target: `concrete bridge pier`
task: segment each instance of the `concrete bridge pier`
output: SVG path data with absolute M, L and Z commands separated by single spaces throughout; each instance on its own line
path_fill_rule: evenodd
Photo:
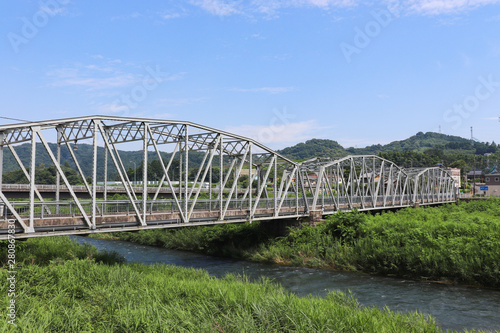
M 313 210 L 309 212 L 309 216 L 307 219 L 310 225 L 315 226 L 318 221 L 319 223 L 322 219 L 323 215 L 323 211 L 321 210 Z

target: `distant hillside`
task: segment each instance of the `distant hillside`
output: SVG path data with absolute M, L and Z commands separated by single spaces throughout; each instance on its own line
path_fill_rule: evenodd
M 385 145 L 374 145 L 363 148 L 351 148 L 344 149 L 337 141 L 324 139 L 312 139 L 278 151 L 282 155 L 297 161 L 303 161 L 317 156 L 332 157 L 339 157 L 351 154 L 362 155 L 372 154 L 382 156 L 402 166 L 431 166 L 441 162 L 451 166 L 455 161 L 460 165 L 467 165 L 471 168 L 484 168 L 495 165 L 500 161 L 500 146 L 493 143 L 472 142 L 465 138 L 430 132 L 426 133 L 420 132 L 406 140 L 395 141 Z M 81 143 L 75 152 L 85 175 L 90 176 L 92 168 L 92 146 Z M 126 169 L 140 167 L 142 162 L 142 151 L 118 151 Z M 41 144 L 37 144 L 36 152 L 37 167 L 41 164 L 48 166 L 52 165 L 50 158 Z M 9 150 L 4 147 L 4 173 L 18 169 L 17 164 Z M 26 167 L 30 164 L 30 143 L 15 146 L 17 152 Z M 195 168 L 199 166 L 203 158 L 203 152 L 192 152 L 189 156 L 189 168 Z M 104 167 L 103 163 L 104 147 L 98 147 L 98 179 L 102 180 Z M 64 145 L 61 150 L 61 164 L 68 162 L 71 169 L 75 167 L 68 150 Z M 114 179 L 116 172 L 110 157 L 108 163 L 109 179 Z M 148 152 L 148 161 L 157 159 L 155 152 Z M 496 156 L 485 158 L 484 154 L 497 152 Z M 50 143 L 50 147 L 55 155 L 56 144 Z M 164 160 L 170 157 L 170 153 L 161 153 Z
M 495 153 L 500 147 L 494 143 L 471 142 L 471 140 L 460 137 L 431 132 L 424 133 L 420 132 L 415 135 L 407 139 L 399 141 L 395 141 L 385 145 L 373 145 L 363 148 L 354 148 L 352 147 L 345 149 L 335 141 L 331 140 L 314 139 L 283 149 L 278 152 L 289 158 L 296 160 L 304 160 L 319 156 L 326 156 L 333 157 L 344 156 L 349 154 L 356 155 L 377 155 L 380 153 L 408 152 L 429 153 L 440 155 L 461 154 L 474 154 L 483 155 L 486 153 Z
M 78 149 L 74 151 L 81 168 L 86 176 L 90 176 L 92 171 L 92 157 L 93 149 L 92 145 L 78 143 Z M 126 169 L 140 167 L 142 163 L 143 154 L 142 151 L 127 151 L 119 150 L 120 157 Z M 15 150 L 25 167 L 28 167 L 30 162 L 31 144 L 23 144 L 15 146 Z M 48 166 L 53 164 L 49 156 L 42 145 L 43 144 L 37 143 L 36 148 L 36 162 L 37 166 L 43 165 Z M 4 148 L 4 173 L 20 169 L 9 149 Z M 98 179 L 102 180 L 104 169 L 104 147 L 97 147 L 98 162 L 97 167 Z M 63 165 L 67 162 L 72 169 L 77 169 L 66 146 L 64 144 L 61 148 L 61 164 Z M 202 162 L 203 154 L 199 152 L 191 152 L 189 156 L 189 165 L 193 167 L 198 166 Z M 114 179 L 117 175 L 111 158 L 108 158 L 108 165 L 109 179 Z M 148 161 L 157 160 L 157 153 L 148 151 Z M 49 142 L 49 146 L 54 154 L 56 154 L 56 144 Z M 172 154 L 169 153 L 162 153 L 162 158 L 167 161 Z
M 345 149 L 336 141 L 325 139 L 311 139 L 304 143 L 300 143 L 294 146 L 285 148 L 277 152 L 291 159 L 296 160 L 304 160 L 319 156 L 339 157 L 348 155 Z
M 460 137 L 431 132 L 424 133 L 420 132 L 415 135 L 407 139 L 399 141 L 395 141 L 385 145 L 374 145 L 363 148 L 346 148 L 347 151 L 352 154 L 377 154 L 380 152 L 402 152 L 409 151 L 424 152 L 430 149 L 439 149 L 445 154 L 475 154 L 494 153 L 498 148 L 495 143 L 490 144 L 478 142 L 472 142 L 471 140 Z

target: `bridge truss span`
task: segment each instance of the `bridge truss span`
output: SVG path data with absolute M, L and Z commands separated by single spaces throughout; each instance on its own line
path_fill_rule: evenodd
M 300 163 L 300 171 L 308 198 L 307 203 L 309 211 L 320 211 L 324 214 L 345 210 L 366 210 L 383 209 L 450 202 L 456 200 L 456 189 L 451 175 L 446 171 L 440 168 L 424 168 L 407 170 L 398 166 L 394 163 L 378 156 L 370 155 L 362 155 L 337 158 L 316 158 Z
M 189 122 L 115 117 L 91 116 L 78 118 L 0 126 L 0 164 L 3 165 L 4 149 L 8 148 L 26 177 L 30 192 L 28 202 L 14 202 L 0 190 L 0 199 L 3 204 L 2 215 L 4 220 L 15 220 L 17 232 L 25 235 L 54 232 L 66 229 L 70 233 L 116 227 L 134 226 L 140 228 L 156 227 L 160 224 L 188 224 L 201 221 L 209 223 L 233 221 L 251 221 L 255 219 L 288 217 L 302 214 L 298 197 L 292 208 L 286 194 L 298 192 L 297 183 L 292 182 L 299 170 L 296 164 L 254 140 Z M 57 171 L 55 202 L 45 199 L 35 181 L 40 155 L 46 154 Z M 61 153 L 69 155 L 90 200 L 79 199 L 63 169 L 61 163 Z M 131 147 L 141 150 L 142 160 L 138 181 L 132 182 L 127 172 L 131 161 L 124 161 L 122 147 L 129 151 Z M 107 200 L 108 174 L 112 171 L 124 190 L 127 200 L 117 205 Z M 151 175 L 147 168 L 154 159 L 161 167 L 156 193 L 148 195 Z M 31 155 L 28 168 L 24 165 L 16 151 L 16 147 L 24 143 L 29 143 Z M 92 149 L 91 161 L 79 159 L 77 149 L 83 144 Z M 160 188 L 170 188 L 171 198 L 160 205 Z M 71 200 L 60 200 L 60 192 L 63 187 L 69 191 Z M 97 187 L 104 187 L 103 200 L 98 200 Z M 47 138 L 56 139 L 56 144 L 49 144 Z M 98 173 L 98 165 L 104 167 L 104 172 Z M 267 179 L 273 179 L 272 185 L 268 184 Z M 0 230 L 6 228 L 5 221 Z M 84 169 L 91 170 L 85 174 Z
M 325 215 L 340 211 L 380 209 L 451 202 L 456 199 L 452 177 L 441 169 L 435 168 L 404 170 L 392 162 L 376 156 L 348 156 L 336 159 L 317 158 L 301 163 L 296 163 L 254 140 L 191 122 L 104 116 L 89 116 L 0 126 L 0 239 L 6 239 L 10 232 L 21 238 L 55 235 L 148 229 L 276 219 L 309 217 L 313 214 Z M 2 186 L 3 168 L 8 157 L 9 162 L 15 164 L 26 180 L 20 186 L 29 200 L 22 201 L 14 199 L 12 186 Z M 41 162 L 50 167 L 55 173 L 53 183 L 41 185 L 37 180 Z M 141 156 L 139 164 L 132 161 L 124 151 L 133 151 Z M 111 200 L 109 193 L 117 193 L 117 186 L 121 188 L 121 196 Z M 68 160 L 74 173 L 77 178 L 68 176 Z M 47 186 L 56 194 L 50 199 Z M 113 180 L 113 189 L 107 184 Z M 22 145 L 25 153 L 19 154 Z

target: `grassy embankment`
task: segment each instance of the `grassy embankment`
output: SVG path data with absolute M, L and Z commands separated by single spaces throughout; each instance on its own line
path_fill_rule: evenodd
M 215 255 L 228 256 L 258 261 L 301 266 L 322 267 L 425 280 L 431 280 L 500 288 L 500 199 L 486 200 L 417 209 L 410 208 L 373 215 L 362 213 L 344 213 L 331 216 L 317 227 L 303 226 L 299 228 L 292 228 L 287 236 L 275 238 L 258 224 L 224 225 L 209 227 L 183 228 L 172 230 L 151 230 L 134 233 L 115 233 L 112 237 L 139 243 L 170 248 L 202 252 Z
M 229 275 L 222 279 L 212 278 L 205 271 L 164 265 L 123 264 L 113 253 L 98 254 L 92 246 L 81 246 L 65 237 L 28 240 L 16 243 L 16 312 L 15 327 L 8 322 L 5 315 L 0 323 L 0 332 L 43 332 L 290 332 L 442 332 L 432 319 L 416 313 L 404 314 L 360 306 L 353 298 L 338 292 L 332 292 L 325 298 L 310 297 L 300 298 L 289 293 L 279 286 L 264 280 L 259 283 L 250 283 L 243 277 Z M 6 310 L 10 300 L 8 294 L 9 283 L 2 283 L 0 289 L 0 307 Z M 0 267 L 0 280 L 7 281 L 8 273 L 7 266 Z M 6 243 L 2 242 L 0 249 L 4 265 Z

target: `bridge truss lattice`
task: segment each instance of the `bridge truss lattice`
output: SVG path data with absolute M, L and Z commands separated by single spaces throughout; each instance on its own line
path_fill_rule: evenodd
M 71 234 L 170 227 L 287 218 L 298 218 L 307 216 L 312 212 L 323 214 L 355 209 L 365 210 L 449 202 L 456 199 L 452 178 L 447 172 L 437 168 L 403 170 L 393 163 L 375 156 L 350 156 L 330 160 L 317 158 L 299 164 L 283 156 L 254 140 L 190 122 L 103 116 L 82 117 L 0 126 L 0 189 L 2 185 L 4 150 L 8 150 L 24 175 L 29 187 L 29 200 L 15 202 L 4 190 L 0 191 L 0 239 L 6 238 L 9 230 L 14 229 L 17 237 L 31 237 L 59 234 Z M 35 180 L 41 152 L 47 156 L 56 171 L 54 200 L 45 198 Z M 61 164 L 62 152 L 69 156 L 86 190 L 87 200 L 76 193 Z M 127 169 L 131 161 L 122 160 L 123 150 L 140 150 L 142 158 L 139 181 L 131 182 Z M 110 172 L 114 172 L 126 196 L 126 200 L 109 200 L 107 193 Z M 161 165 L 159 181 L 152 186 L 148 166 L 153 160 Z M 80 160 L 76 148 L 83 143 L 91 146 L 92 160 Z M 29 144 L 29 162 L 24 161 L 17 152 L 21 144 Z M 159 198 L 160 190 L 168 188 L 169 198 Z M 60 200 L 63 189 L 69 193 L 70 200 Z M 150 187 L 157 187 L 153 195 Z

